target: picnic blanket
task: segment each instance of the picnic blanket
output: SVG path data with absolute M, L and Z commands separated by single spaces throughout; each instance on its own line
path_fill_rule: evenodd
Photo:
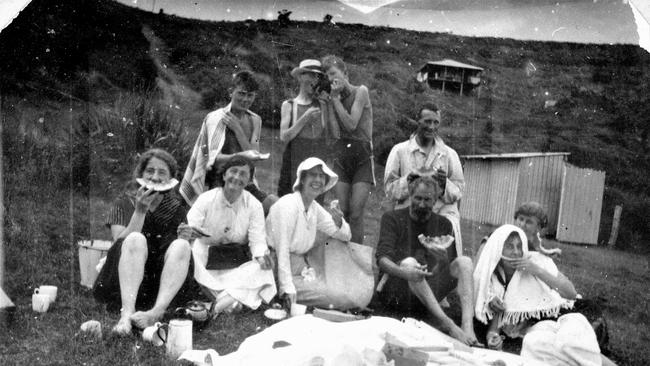
M 308 315 L 304 315 L 280 322 L 255 335 L 249 337 L 242 343 L 237 351 L 224 356 L 212 357 L 213 366 L 233 366 L 256 365 L 274 366 L 309 365 L 315 359 L 321 360 L 320 365 L 328 366 L 363 365 L 377 365 L 370 357 L 379 353 L 384 345 L 387 332 L 410 346 L 426 346 L 437 345 L 445 347 L 450 345 L 447 336 L 431 327 L 418 327 L 418 322 L 413 320 L 402 321 L 385 317 L 373 317 L 363 320 L 340 323 L 335 323 Z M 487 361 L 503 360 L 507 366 L 542 366 L 546 364 L 507 353 L 473 348 L 475 355 Z

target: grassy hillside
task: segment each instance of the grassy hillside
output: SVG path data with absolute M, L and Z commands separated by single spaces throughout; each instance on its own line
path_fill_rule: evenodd
M 194 104 L 184 105 L 186 98 L 169 98 L 170 102 L 188 110 L 210 109 L 227 101 L 226 85 L 232 73 L 243 68 L 253 69 L 264 81 L 263 90 L 254 108 L 268 126 L 279 124 L 279 103 L 296 92 L 289 72 L 302 58 L 338 54 L 349 64 L 352 82 L 370 87 L 375 117 L 374 140 L 380 164 L 384 161 L 391 146 L 407 137 L 412 128 L 404 117 L 412 117 L 418 102 L 433 99 L 443 110 L 445 139 L 461 154 L 533 151 L 569 151 L 571 164 L 606 171 L 607 177 L 600 241 L 607 240 L 614 204 L 624 204 L 620 247 L 644 251 L 650 236 L 650 224 L 643 214 L 650 208 L 650 183 L 644 178 L 650 166 L 647 117 L 650 74 L 646 73 L 650 60 L 647 53 L 638 47 L 629 45 L 595 45 L 518 41 L 507 39 L 473 38 L 343 24 L 333 27 L 314 22 L 298 23 L 288 28 L 279 28 L 275 22 L 255 21 L 232 23 L 188 20 L 170 16 L 149 14 L 108 2 L 81 0 L 75 3 L 34 1 L 15 22 L 0 35 L 3 48 L 0 67 L 4 93 L 24 95 L 37 93 L 48 98 L 59 98 L 67 94 L 95 103 L 107 102 L 122 90 L 147 90 L 161 83 L 169 83 L 169 78 L 155 70 L 167 70 L 175 75 L 175 82 L 187 87 L 200 99 Z M 451 58 L 485 67 L 482 86 L 467 96 L 430 89 L 414 80 L 415 74 L 424 61 Z M 26 20 L 40 15 L 44 20 L 36 27 Z M 543 108 L 546 100 L 557 100 L 555 108 Z

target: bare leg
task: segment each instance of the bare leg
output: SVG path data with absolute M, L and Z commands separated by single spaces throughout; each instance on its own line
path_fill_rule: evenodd
M 459 296 L 461 304 L 461 310 L 462 314 L 461 327 L 471 344 L 478 343 L 473 326 L 474 305 L 473 296 L 473 281 L 472 277 L 473 265 L 471 259 L 465 256 L 460 256 L 453 261 L 450 266 L 451 275 L 458 279 L 458 283 L 457 292 Z
M 335 186 L 336 197 L 339 201 L 339 206 L 344 215 L 345 220 L 349 223 L 350 215 L 350 188 L 351 190 L 350 184 L 341 182 L 339 181 Z
M 162 318 L 167 308 L 185 281 L 188 271 L 191 254 L 190 243 L 183 239 L 177 239 L 170 244 L 165 254 L 165 260 L 161 276 L 159 291 L 154 306 L 149 310 L 144 312 L 140 311 L 131 315 L 131 319 L 134 324 L 140 328 L 145 328 L 154 324 Z
M 426 280 L 422 280 L 418 282 L 409 281 L 409 288 L 414 295 L 424 304 L 431 315 L 444 332 L 466 344 L 470 344 L 470 341 L 461 328 L 458 327 L 444 312 L 436 299 L 434 294 Z M 409 266 L 413 267 L 419 263 L 414 258 L 410 257 L 403 260 L 400 264 L 400 266 Z
M 352 185 L 352 191 L 349 206 L 349 220 L 352 236 L 351 241 L 357 243 L 362 244 L 365 236 L 364 216 L 365 212 L 365 206 L 370 193 L 371 184 L 364 182 L 359 182 Z
M 113 327 L 112 331 L 119 335 L 128 335 L 132 328 L 130 316 L 135 313 L 135 305 L 138 291 L 144 276 L 144 268 L 148 253 L 146 238 L 140 233 L 130 233 L 124 240 L 122 244 L 120 257 L 118 267 L 118 273 L 120 285 L 121 299 L 122 308 L 121 309 L 120 319 L 117 324 Z

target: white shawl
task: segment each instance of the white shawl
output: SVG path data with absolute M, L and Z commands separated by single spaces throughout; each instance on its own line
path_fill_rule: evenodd
M 558 275 L 558 269 L 550 258 L 536 252 L 528 252 L 527 238 L 524 232 L 514 225 L 502 225 L 489 238 L 478 260 L 473 275 L 475 300 L 476 298 L 475 313 L 476 318 L 485 324 L 496 315 L 489 307 L 490 301 L 496 297 L 502 300 L 506 309 L 503 313 L 497 315 L 499 320 L 498 324 L 500 328 L 505 324 L 515 325 L 530 318 L 553 317 L 558 315 L 561 308 L 569 308 L 573 307 L 573 301 L 562 298 L 557 291 L 552 290 L 549 286 L 536 277 L 527 273 L 516 271 L 506 288 L 499 281 L 496 273 L 498 264 L 501 258 L 505 240 L 513 232 L 519 233 L 522 243 L 523 257 L 530 256 L 530 260 L 554 276 Z

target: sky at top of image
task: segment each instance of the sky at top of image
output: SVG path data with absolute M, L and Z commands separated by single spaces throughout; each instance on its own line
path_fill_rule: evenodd
M 609 44 L 621 43 L 628 44 L 638 44 L 646 38 L 650 39 L 650 34 L 646 35 L 650 11 L 650 1 L 644 0 L 400 0 L 171 0 L 116 0 L 122 3 L 158 13 L 161 9 L 166 13 L 189 18 L 219 21 L 232 21 L 265 19 L 274 20 L 283 8 L 291 11 L 290 19 L 321 21 L 326 14 L 333 15 L 333 22 L 348 23 L 360 23 L 373 26 L 385 26 L 431 32 L 446 32 L 467 36 L 509 38 L 529 40 Z M 641 9 L 641 13 L 635 13 L 633 3 Z

